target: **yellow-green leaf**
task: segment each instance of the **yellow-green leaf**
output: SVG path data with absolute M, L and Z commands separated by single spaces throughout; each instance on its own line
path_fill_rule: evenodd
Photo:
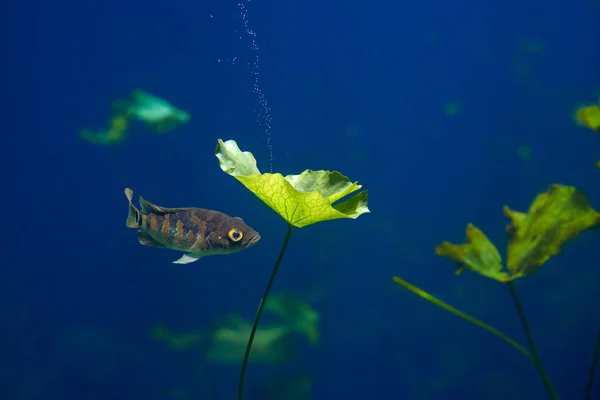
M 435 249 L 436 254 L 447 257 L 458 263 L 459 267 L 457 274 L 461 272 L 463 268 L 469 269 L 500 282 L 507 282 L 511 280 L 510 276 L 503 269 L 501 256 L 496 248 L 483 232 L 473 225 L 469 223 L 466 230 L 467 243 L 461 244 L 455 244 L 445 241 Z
M 257 163 L 252 153 L 248 152 L 242 152 L 235 141 L 231 140 L 224 142 L 219 138 L 216 150 L 216 155 L 219 161 L 221 169 L 228 174 L 235 177 L 240 176 L 246 176 L 260 173 L 257 167 Z
M 354 219 L 365 213 L 369 213 L 368 204 L 368 191 L 362 191 L 341 202 L 337 201 L 358 190 L 362 187 L 357 182 L 352 183 L 347 177 L 336 171 L 318 171 L 306 170 L 300 174 L 284 176 L 278 173 L 261 173 L 257 167 L 255 157 L 249 152 L 242 152 L 235 141 L 231 140 L 224 142 L 219 138 L 216 150 L 216 155 L 223 171 L 233 176 L 290 224 L 297 227 L 301 227 L 328 220 L 343 218 L 350 218 Z

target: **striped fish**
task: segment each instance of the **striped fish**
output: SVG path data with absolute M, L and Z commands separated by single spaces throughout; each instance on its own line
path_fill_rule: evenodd
M 173 262 L 179 264 L 188 264 L 208 255 L 232 253 L 252 246 L 260 240 L 260 235 L 239 217 L 231 217 L 221 212 L 199 208 L 168 208 L 157 206 L 139 196 L 140 207 L 139 211 L 132 203 L 133 193 L 132 189 L 126 188 L 125 194 L 129 202 L 129 210 L 126 222 L 126 227 L 138 229 L 137 236 L 141 245 L 166 248 L 185 252 L 184 256 Z

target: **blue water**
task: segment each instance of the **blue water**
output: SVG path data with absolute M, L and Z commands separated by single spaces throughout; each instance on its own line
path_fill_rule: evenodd
M 273 290 L 305 295 L 320 293 L 314 306 L 321 314 L 322 342 L 314 349 L 300 342 L 294 362 L 283 368 L 250 365 L 246 399 L 265 399 L 260 383 L 282 371 L 286 380 L 297 372 L 310 373 L 314 381 L 310 399 L 547 399 L 533 364 L 505 343 L 392 283 L 396 274 L 525 343 L 525 338 L 506 287 L 468 271 L 456 278 L 453 263 L 434 254 L 434 247 L 444 240 L 461 243 L 467 222 L 475 223 L 503 250 L 506 243 L 502 205 L 525 212 L 533 198 L 554 182 L 582 188 L 595 208 L 600 210 L 599 136 L 575 124 L 571 116 L 578 104 L 595 102 L 600 88 L 600 54 L 598 50 L 600 3 L 591 0 L 411 2 L 244 1 L 259 50 L 259 82 L 273 117 L 271 136 L 274 171 L 292 175 L 307 169 L 338 170 L 369 189 L 369 213 L 355 220 L 337 220 L 295 230 Z M 263 172 L 269 170 L 270 148 L 255 111 L 261 106 L 253 92 L 254 78 L 247 64 L 256 61 L 237 3 L 229 1 L 61 2 L 10 3 L 4 7 L 3 155 L 0 159 L 3 183 L 3 262 L 0 271 L 1 341 L 0 350 L 0 400 L 177 399 L 174 392 L 187 393 L 190 399 L 234 399 L 240 365 L 213 366 L 196 353 L 175 352 L 153 338 L 152 327 L 162 323 L 178 331 L 199 329 L 232 312 L 252 319 L 287 229 L 281 218 L 220 169 L 213 151 L 218 139 L 235 139 L 243 150 L 253 151 Z M 582 399 L 599 319 L 600 285 L 598 231 L 585 231 L 531 277 L 516 282 L 545 366 L 563 399 Z M 161 206 L 199 206 L 242 217 L 262 235 L 259 245 L 238 254 L 206 258 L 189 265 L 173 265 L 177 252 L 139 246 L 134 231 L 126 228 L 126 186 Z M 164 135 L 154 135 L 138 124 L 126 142 L 112 147 L 98 147 L 80 140 L 76 132 L 87 126 L 105 126 L 111 102 L 137 87 L 169 100 L 192 114 L 190 123 Z M 443 108 L 452 101 L 460 107 L 456 115 L 446 115 Z M 519 147 L 528 149 L 529 157 L 519 156 Z

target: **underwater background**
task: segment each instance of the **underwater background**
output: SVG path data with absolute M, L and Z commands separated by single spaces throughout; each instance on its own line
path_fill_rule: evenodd
M 235 399 L 241 362 L 210 362 L 205 347 L 167 339 L 159 332 L 211 332 L 231 313 L 252 321 L 286 232 L 286 222 L 220 168 L 214 152 L 218 139 L 232 139 L 256 157 L 260 169 L 288 174 L 298 174 L 306 169 L 337 170 L 369 190 L 369 214 L 295 229 L 272 290 L 301 298 L 319 314 L 319 341 L 311 344 L 301 334 L 290 338 L 277 362 L 249 363 L 244 399 L 548 399 L 534 365 L 507 344 L 393 283 L 394 274 L 500 330 L 524 345 L 528 343 L 505 285 L 467 271 L 456 277 L 454 264 L 433 251 L 444 240 L 461 244 L 469 221 L 485 232 L 503 253 L 507 243 L 502 206 L 526 212 L 533 198 L 554 183 L 579 187 L 595 209 L 600 209 L 600 171 L 593 165 L 600 155 L 600 137 L 576 123 L 572 115 L 580 104 L 595 103 L 600 95 L 599 8 L 598 0 L 406 2 L 324 1 L 118 1 L 6 3 L 5 7 L 4 138 L 2 164 L 3 266 L 0 270 L 0 400 L 119 399 Z M 582 232 L 532 276 L 515 282 L 544 365 L 562 399 L 583 399 L 600 318 L 599 231 Z M 165 207 L 202 207 L 241 217 L 262 235 L 258 245 L 238 253 L 205 258 L 188 265 L 172 264 L 179 252 L 140 246 L 133 230 L 126 228 L 127 204 L 125 186 Z M 190 121 L 165 134 L 155 134 L 142 124 L 133 124 L 125 141 L 106 146 L 86 142 L 77 134 L 86 127 L 104 127 L 111 114 L 111 102 L 139 88 L 171 102 L 191 115 Z M 598 378 L 594 394 L 600 399 Z

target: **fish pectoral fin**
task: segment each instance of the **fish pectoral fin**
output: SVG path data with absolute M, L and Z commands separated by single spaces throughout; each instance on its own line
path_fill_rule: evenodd
M 182 257 L 175 261 L 173 261 L 173 263 L 180 264 L 188 264 L 196 261 L 202 257 L 201 255 L 197 255 L 195 254 L 191 256 L 191 255 L 184 254 Z M 188 254 L 192 254 L 194 253 L 190 253 Z
M 164 245 L 153 238 L 147 233 L 141 230 L 137 231 L 137 236 L 140 244 L 147 246 L 164 248 L 165 246 Z
M 186 208 L 168 208 L 159 206 L 152 203 L 146 200 L 140 196 L 139 199 L 141 211 L 145 213 L 166 214 L 181 211 L 186 210 Z

